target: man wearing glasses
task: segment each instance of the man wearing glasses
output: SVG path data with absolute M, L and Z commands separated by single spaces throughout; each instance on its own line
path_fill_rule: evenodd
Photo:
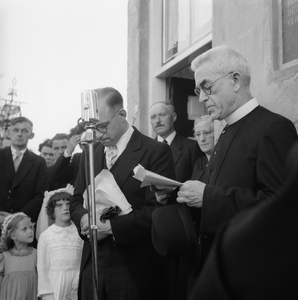
M 163 260 L 156 252 L 151 242 L 151 212 L 161 204 L 156 201 L 154 193 L 148 188 L 140 188 L 140 182 L 133 177 L 133 169 L 140 164 L 146 169 L 170 178 L 175 178 L 175 170 L 170 148 L 166 145 L 141 134 L 138 130 L 130 125 L 126 119 L 127 114 L 123 107 L 123 100 L 121 94 L 113 88 L 107 87 L 95 90 L 98 100 L 99 120 L 95 125 L 97 132 L 97 138 L 99 142 L 94 144 L 94 171 L 96 176 L 104 169 L 109 169 L 122 192 L 134 210 L 128 214 L 115 217 L 103 222 L 97 222 L 98 258 L 99 287 L 98 298 L 102 300 L 117 299 L 137 300 L 146 299 L 168 299 L 165 280 L 163 273 Z M 88 238 L 89 234 L 87 211 L 83 206 L 83 194 L 86 188 L 85 179 L 85 155 L 82 155 L 79 173 L 73 198 L 70 207 L 71 217 L 85 241 L 82 258 L 79 291 L 79 299 L 93 299 L 91 246 Z
M 284 162 L 288 152 L 297 139 L 297 132 L 292 122 L 284 117 L 270 111 L 259 105 L 257 99 L 252 96 L 250 90 L 250 68 L 245 58 L 233 49 L 226 46 L 219 46 L 208 51 L 199 56 L 192 62 L 191 67 L 195 74 L 196 87 L 195 91 L 199 101 L 203 103 L 214 120 L 225 120 L 228 124 L 220 136 L 212 154 L 209 163 L 202 181 L 186 181 L 178 192 L 177 202 L 185 203 L 190 207 L 202 209 L 199 233 L 201 268 L 212 244 L 216 232 L 222 223 L 236 215 L 240 211 L 262 202 L 271 201 L 284 180 L 286 173 L 284 167 Z

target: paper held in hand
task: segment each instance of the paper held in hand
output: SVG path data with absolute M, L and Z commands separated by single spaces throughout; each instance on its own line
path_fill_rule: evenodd
M 134 173 L 135 175 L 133 177 L 142 182 L 141 187 L 143 187 L 153 185 L 157 188 L 160 189 L 173 189 L 173 190 L 177 187 L 183 186 L 181 185 L 183 184 L 179 182 L 160 175 L 150 171 L 146 170 L 143 166 L 139 165 L 134 168 Z
M 100 218 L 105 210 L 108 208 L 118 206 L 121 210 L 119 216 L 127 214 L 131 212 L 132 210 L 130 203 L 129 203 L 119 187 L 116 182 L 112 173 L 108 169 L 103 169 L 95 178 L 95 198 L 96 206 L 97 222 L 99 222 Z M 87 194 L 86 189 L 83 195 L 84 201 L 84 207 L 87 208 Z M 90 188 L 90 185 L 87 187 Z

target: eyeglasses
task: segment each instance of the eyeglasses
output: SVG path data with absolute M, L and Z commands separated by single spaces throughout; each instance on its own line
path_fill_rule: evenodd
M 121 108 L 117 110 L 112 116 L 109 121 L 103 124 L 100 124 L 95 127 L 97 131 L 98 130 L 101 133 L 106 133 L 108 129 L 107 128 L 107 127 L 114 117 L 122 108 Z
M 213 81 L 209 83 L 208 82 L 204 82 L 205 80 L 203 82 L 203 84 L 201 83 L 198 88 L 197 86 L 194 90 L 194 93 L 199 97 L 202 89 L 206 95 L 211 95 L 212 91 L 211 89 L 213 84 L 220 79 L 233 73 L 235 72 L 233 71 L 221 76 Z

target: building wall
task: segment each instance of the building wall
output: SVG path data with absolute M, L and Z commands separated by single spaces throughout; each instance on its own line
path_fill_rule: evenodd
M 251 66 L 252 76 L 251 90 L 253 95 L 257 98 L 260 104 L 271 110 L 287 117 L 298 127 L 298 59 L 289 65 L 285 66 L 280 65 L 278 56 L 281 48 L 279 25 L 279 6 L 280 0 L 213 0 L 213 18 L 212 41 L 213 47 L 227 43 L 245 56 Z M 161 68 L 162 50 L 162 0 L 128 0 L 128 89 L 127 93 L 128 105 L 128 120 L 145 134 L 153 136 L 149 118 L 149 106 L 154 102 L 167 99 L 166 77 L 171 75 L 164 71 L 165 75 L 156 74 L 157 70 Z M 194 53 L 190 53 L 185 59 L 190 62 Z
M 278 54 L 281 47 L 278 36 L 280 34 L 277 28 L 279 24 L 279 13 L 278 0 L 252 0 L 248 1 L 238 0 L 213 0 L 213 46 L 227 44 L 236 49 L 246 57 L 251 67 L 252 77 L 251 89 L 253 94 L 262 105 L 273 111 L 285 116 L 294 122 L 297 129 L 298 127 L 298 61 L 289 67 L 285 68 L 280 67 L 278 61 Z

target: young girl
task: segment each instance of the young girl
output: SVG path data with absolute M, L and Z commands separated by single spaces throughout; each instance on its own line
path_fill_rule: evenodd
M 10 215 L 5 218 L 2 226 L 1 247 L 4 252 L 0 254 L 0 276 L 3 276 L 0 292 L 0 300 L 14 300 L 18 299 L 28 300 L 37 299 L 37 274 L 36 270 L 37 256 L 37 250 L 27 245 L 32 242 L 34 237 L 34 225 L 29 217 L 23 213 L 16 213 L 11 215 Z
M 39 238 L 37 251 L 38 255 L 37 269 L 38 271 L 38 296 L 43 299 L 60 300 L 73 300 L 77 299 L 77 293 L 82 247 L 82 241 L 78 234 L 77 229 L 70 219 L 69 206 L 70 194 L 66 192 L 57 192 L 49 198 L 46 208 L 47 215 L 54 220 L 55 223 L 42 232 Z

